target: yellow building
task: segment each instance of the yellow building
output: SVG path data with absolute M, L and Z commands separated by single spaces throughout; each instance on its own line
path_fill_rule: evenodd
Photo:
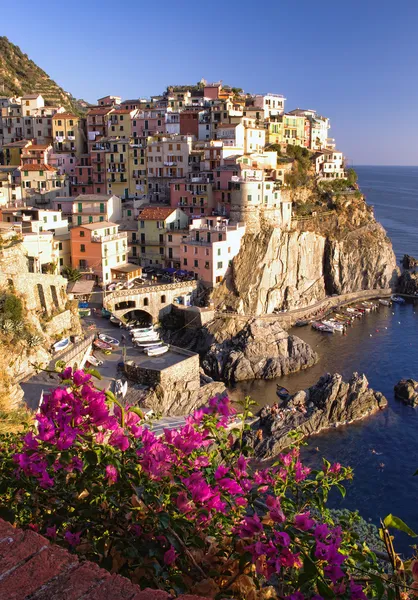
M 78 157 L 86 152 L 86 146 L 85 123 L 83 119 L 71 113 L 56 113 L 52 118 L 52 127 L 54 152 L 74 153 Z
M 18 166 L 21 165 L 21 159 L 24 149 L 28 148 L 32 146 L 32 142 L 28 140 L 19 140 L 17 141 L 8 143 L 3 145 L 2 148 L 4 153 L 4 157 L 5 165 L 9 166 L 10 165 Z
M 146 207 L 140 213 L 138 219 L 138 235 L 135 243 L 140 247 L 140 252 L 137 254 L 140 259 L 141 266 L 148 266 L 153 265 L 160 266 L 164 266 L 166 257 L 166 250 L 165 245 L 169 238 L 165 235 L 172 231 L 185 229 L 188 225 L 188 217 L 183 211 L 177 208 L 165 207 Z
M 128 138 L 109 138 L 109 148 L 105 154 L 105 170 L 107 193 L 127 198 L 130 191 L 129 187 L 131 178 L 130 175 L 130 162 L 129 157 L 130 147 Z
M 286 143 L 301 146 L 305 146 L 305 116 L 289 115 L 285 114 L 283 117 L 284 135 L 284 140 Z
M 266 134 L 266 145 L 273 144 L 282 144 L 284 141 L 284 127 L 283 120 L 280 116 L 276 119 L 265 122 Z
M 108 128 L 108 136 L 113 138 L 114 137 L 129 138 L 132 134 L 132 118 L 136 111 L 137 110 L 121 109 L 116 109 L 109 115 Z
M 31 164 L 20 167 L 21 179 L 22 197 L 25 199 L 43 200 L 48 202 L 59 196 L 69 196 L 68 176 L 64 174 L 60 175 L 56 168 L 49 165 L 41 164 Z
M 132 138 L 129 149 L 129 191 L 131 196 L 140 198 L 147 195 L 148 190 L 147 179 L 147 169 L 146 150 L 137 138 Z

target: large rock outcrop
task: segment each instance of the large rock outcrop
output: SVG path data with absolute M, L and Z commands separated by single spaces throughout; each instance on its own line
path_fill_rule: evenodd
M 218 319 L 210 328 L 214 341 L 202 357 L 202 365 L 206 373 L 215 379 L 230 382 L 254 379 L 269 379 L 310 367 L 318 360 L 318 356 L 309 345 L 296 336 L 290 335 L 282 329 L 278 323 L 261 319 L 253 319 L 244 324 L 237 320 L 232 319 L 228 320 Z
M 397 291 L 400 293 L 410 295 L 418 295 L 418 273 L 413 272 L 411 273 L 408 271 L 404 271 L 399 278 L 397 284 Z
M 391 243 L 381 225 L 375 221 L 370 209 L 363 200 L 356 200 L 357 204 L 348 206 L 343 203 L 335 210 L 311 218 L 294 220 L 288 232 L 267 224 L 260 232 L 245 234 L 240 251 L 234 259 L 222 285 L 215 291 L 213 297 L 216 306 L 243 314 L 255 316 L 270 313 L 275 309 L 288 310 L 312 305 L 328 296 L 372 289 L 387 288 L 395 284 L 397 276 L 396 260 Z
M 406 269 L 411 269 L 417 267 L 418 267 L 418 259 L 415 258 L 407 254 L 406 253 L 403 257 L 402 262 L 402 266 Z
M 256 458 L 268 458 L 275 455 L 293 442 L 289 432 L 296 431 L 305 437 L 313 435 L 332 427 L 362 419 L 386 407 L 388 402 L 380 392 L 376 392 L 369 388 L 368 380 L 365 376 L 354 373 L 349 382 L 344 382 L 342 376 L 338 374 L 326 374 L 313 386 L 292 396 L 280 409 L 278 413 L 266 406 L 259 412 L 259 419 L 253 424 L 252 428 L 246 435 L 246 442 L 254 446 Z
M 405 404 L 412 406 L 418 406 L 418 381 L 411 379 L 402 379 L 396 384 L 394 388 L 395 396 Z

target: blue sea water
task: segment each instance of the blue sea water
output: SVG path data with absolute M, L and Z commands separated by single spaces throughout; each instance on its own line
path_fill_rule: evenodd
M 372 388 L 380 391 L 388 398 L 389 408 L 359 423 L 325 432 L 310 439 L 307 448 L 303 451 L 305 460 L 309 465 L 317 465 L 321 456 L 354 467 L 354 482 L 347 485 L 347 498 L 332 497 L 333 506 L 359 510 L 363 517 L 378 525 L 380 519 L 391 513 L 401 518 L 418 532 L 418 477 L 412 476 L 418 468 L 418 409 L 406 407 L 394 398 L 393 387 L 402 378 L 412 377 L 418 380 L 418 302 L 381 308 L 375 313 L 368 314 L 349 329 L 347 336 L 321 334 L 307 327 L 297 329 L 293 332 L 310 343 L 320 355 L 320 362 L 311 369 L 272 381 L 244 382 L 237 387 L 236 394 L 250 395 L 261 404 L 272 403 L 276 400 L 275 389 L 278 381 L 292 392 L 313 385 L 324 372 L 338 372 L 348 379 L 354 371 L 366 374 Z M 418 167 L 362 167 L 356 167 L 360 186 L 370 204 L 374 206 L 376 218 L 382 223 L 391 239 L 398 261 L 406 252 L 418 258 Z M 407 552 L 409 543 L 418 543 L 418 539 L 412 540 L 403 535 L 397 537 L 397 546 L 400 551 Z

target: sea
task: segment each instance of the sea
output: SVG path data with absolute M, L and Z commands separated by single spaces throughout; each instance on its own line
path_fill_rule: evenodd
M 333 429 L 312 437 L 303 451 L 304 461 L 315 468 L 325 456 L 330 461 L 352 466 L 354 470 L 354 481 L 348 483 L 345 500 L 338 494 L 331 495 L 330 500 L 331 507 L 358 510 L 362 517 L 375 524 L 391 513 L 405 521 L 418 534 L 418 476 L 413 475 L 418 469 L 418 409 L 405 406 L 394 397 L 393 386 L 402 378 L 418 378 L 418 301 L 391 307 L 380 307 L 378 311 L 368 314 L 349 328 L 347 336 L 323 334 L 308 327 L 294 328 L 292 332 L 308 342 L 319 354 L 320 360 L 313 368 L 271 381 L 240 382 L 232 392 L 233 398 L 249 395 L 261 405 L 273 403 L 276 399 L 275 390 L 278 382 L 292 392 L 312 386 L 323 373 L 341 373 L 347 380 L 354 372 L 365 373 L 372 388 L 382 392 L 390 402 L 388 408 L 358 423 Z M 369 204 L 373 205 L 376 219 L 381 222 L 391 240 L 399 264 L 404 253 L 418 257 L 418 167 L 359 166 L 355 168 L 358 174 L 358 182 Z M 404 554 L 410 554 L 409 544 L 418 544 L 418 538 L 409 538 L 404 533 L 395 537 L 397 550 Z

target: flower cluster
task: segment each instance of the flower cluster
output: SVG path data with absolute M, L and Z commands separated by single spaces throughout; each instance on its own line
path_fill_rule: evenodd
M 312 471 L 302 464 L 298 446 L 280 455 L 274 466 L 257 470 L 250 462 L 240 435 L 241 424 L 228 398 L 212 398 L 207 406 L 194 412 L 179 430 L 166 430 L 159 437 L 143 421 L 139 409 L 118 405 L 112 395 L 97 389 L 88 373 L 66 369 L 61 373 L 62 385 L 45 396 L 33 428 L 17 441 L 4 461 L 7 484 L 0 493 L 0 502 L 14 510 L 15 522 L 22 526 L 33 527 L 56 542 L 129 577 L 142 585 L 158 586 L 171 590 L 248 598 L 262 598 L 267 585 L 273 585 L 270 597 L 287 597 L 291 599 L 334 597 L 365 598 L 366 591 L 356 581 L 350 558 L 350 551 L 364 554 L 363 570 L 367 561 L 376 569 L 373 553 L 351 541 L 349 535 L 331 521 L 318 520 L 326 490 L 342 481 L 348 472 L 338 464 L 325 466 L 324 471 Z

